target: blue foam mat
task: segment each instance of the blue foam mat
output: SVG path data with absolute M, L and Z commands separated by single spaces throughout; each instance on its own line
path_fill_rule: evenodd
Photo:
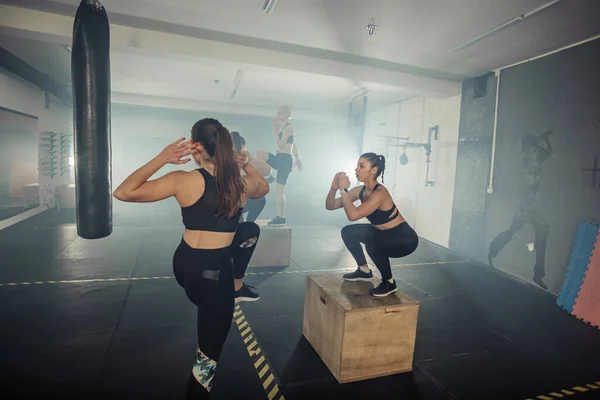
M 566 271 L 564 280 L 556 303 L 562 308 L 564 308 L 565 301 L 572 288 L 572 284 L 574 273 L 577 268 L 584 241 L 585 235 L 587 230 L 585 228 L 588 223 L 580 223 L 577 229 L 569 264 Z
M 569 312 L 572 312 L 579 290 L 585 275 L 598 233 L 598 225 L 585 222 L 579 225 L 571 258 L 564 281 L 557 303 L 562 308 Z

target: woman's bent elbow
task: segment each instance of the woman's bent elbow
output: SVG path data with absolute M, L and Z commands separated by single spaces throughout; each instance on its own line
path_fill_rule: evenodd
M 118 200 L 123 201 L 127 201 L 127 197 L 125 194 L 118 190 L 115 190 L 113 193 L 113 197 L 117 199 Z

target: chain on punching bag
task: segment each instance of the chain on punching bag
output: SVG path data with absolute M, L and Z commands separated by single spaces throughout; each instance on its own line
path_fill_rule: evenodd
M 110 118 L 110 33 L 108 17 L 102 4 L 96 0 L 82 0 L 76 14 L 73 31 L 72 56 L 71 60 L 74 119 L 75 176 L 77 211 L 77 231 L 79 236 L 86 239 L 96 239 L 106 237 L 112 233 L 112 196 Z

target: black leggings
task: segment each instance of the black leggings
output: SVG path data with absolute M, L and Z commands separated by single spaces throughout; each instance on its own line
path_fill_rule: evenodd
M 232 260 L 229 247 L 217 249 L 193 249 L 183 239 L 173 255 L 173 267 L 176 280 L 185 290 L 187 296 L 197 307 L 197 338 L 196 363 L 192 370 L 195 380 L 203 387 L 194 389 L 200 393 L 205 391 L 210 392 L 213 378 L 221 352 L 229 331 L 233 317 L 234 305 L 234 289 Z
M 406 256 L 414 252 L 418 245 L 418 237 L 416 233 L 406 221 L 389 230 L 379 230 L 368 224 L 357 224 L 345 226 L 341 231 L 342 239 L 359 266 L 367 265 L 367 262 L 363 250 L 360 244 L 364 243 L 369 256 L 381 273 L 383 280 L 388 280 L 392 278 L 391 268 L 389 258 L 398 258 Z
M 235 279 L 243 279 L 245 275 L 248 265 L 255 249 L 260 235 L 260 228 L 255 222 L 243 222 L 237 225 L 235 236 L 230 247 Z
M 193 249 L 182 239 L 173 257 L 173 267 L 176 280 L 185 290 L 187 297 L 198 307 L 197 316 L 197 338 L 196 363 L 193 368 L 188 387 L 188 397 L 193 398 L 202 398 L 212 389 L 212 381 L 221 352 L 229 331 L 233 317 L 235 293 L 233 279 L 243 278 L 259 237 L 260 229 L 254 222 L 246 222 L 238 225 L 232 244 L 228 247 L 219 249 Z

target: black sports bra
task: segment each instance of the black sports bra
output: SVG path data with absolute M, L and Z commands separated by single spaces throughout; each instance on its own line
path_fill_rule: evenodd
M 205 182 L 205 189 L 203 194 L 193 205 L 181 208 L 183 223 L 186 229 L 191 230 L 200 230 L 218 232 L 235 232 L 242 212 L 244 208 L 240 208 L 236 214 L 230 218 L 216 216 L 219 205 L 219 198 L 215 178 L 202 168 L 196 169 L 203 175 Z
M 294 142 L 294 135 L 290 135 L 287 140 L 286 143 L 291 144 Z M 283 131 L 286 126 L 290 124 L 289 123 L 284 125 L 278 135 L 279 137 L 279 139 L 281 139 L 283 135 Z
M 391 209 L 385 211 L 377 209 L 372 213 L 366 217 L 373 225 L 381 225 L 391 221 L 396 217 L 396 215 L 392 216 L 396 210 L 396 206 L 394 203 Z M 365 186 L 363 186 L 359 194 L 359 198 L 362 203 L 363 201 L 363 194 L 365 190 Z M 373 190 L 374 191 L 381 185 L 377 183 Z

